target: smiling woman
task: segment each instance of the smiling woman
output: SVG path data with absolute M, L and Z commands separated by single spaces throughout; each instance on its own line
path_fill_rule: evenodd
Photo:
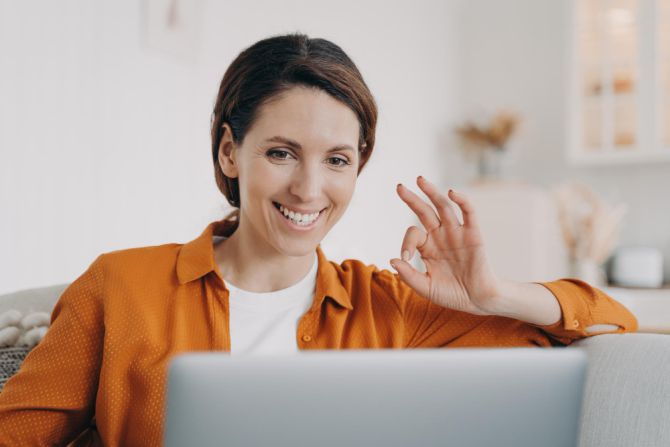
M 367 162 L 374 147 L 377 110 L 374 99 L 355 64 L 338 46 L 324 39 L 311 39 L 303 35 L 289 35 L 262 40 L 240 54 L 223 76 L 212 120 L 212 152 L 217 184 L 232 206 L 238 208 L 227 220 L 235 231 L 214 250 L 218 266 L 224 278 L 249 291 L 268 292 L 285 288 L 303 278 L 314 261 L 314 249 L 345 212 L 353 194 L 357 177 Z
M 624 306 L 584 282 L 568 279 L 539 284 L 512 283 L 498 279 L 488 264 L 474 209 L 466 197 L 451 190 L 446 196 L 422 176 L 416 182 L 428 201 L 400 184 L 396 193 L 422 224 L 408 228 L 403 241 L 397 241 L 401 258 L 390 260 L 397 274 L 354 259 L 335 264 L 327 259 L 319 244 L 348 208 L 359 175 L 374 148 L 377 111 L 373 97 L 352 60 L 333 42 L 295 34 L 263 39 L 239 54 L 223 76 L 211 121 L 212 151 L 216 183 L 236 212 L 207 227 L 200 236 L 188 243 L 129 249 L 101 255 L 61 296 L 53 312 L 50 330 L 0 394 L 0 445 L 62 445 L 162 445 L 167 367 L 173 356 L 186 351 L 225 351 L 233 355 L 290 353 L 310 349 L 350 349 L 543 346 L 566 345 L 577 339 L 604 332 L 593 328 L 612 328 L 606 332 L 618 333 L 637 330 L 637 321 Z M 420 255 L 427 272 L 417 271 L 409 262 L 416 252 Z M 456 218 L 454 206 L 462 210 L 463 222 Z
M 314 249 L 344 213 L 353 195 L 359 168 L 359 151 L 351 149 L 358 146 L 359 124 L 356 116 L 350 108 L 321 90 L 297 86 L 282 93 L 280 97 L 261 107 L 254 122 L 240 144 L 235 143 L 229 123 L 224 124 L 217 159 L 221 172 L 236 191 L 235 196 L 240 198 L 239 221 L 238 227 L 230 237 L 217 246 L 216 253 L 221 273 L 233 283 L 247 290 L 259 292 L 268 292 L 288 287 L 304 276 L 314 261 Z

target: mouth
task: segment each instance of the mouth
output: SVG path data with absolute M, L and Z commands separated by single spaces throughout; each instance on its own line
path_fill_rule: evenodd
M 327 207 L 317 212 L 301 214 L 293 211 L 289 211 L 290 209 L 279 203 L 272 201 L 273 205 L 278 212 L 289 225 L 292 228 L 302 230 L 307 230 L 315 227 L 321 216 L 327 208 Z

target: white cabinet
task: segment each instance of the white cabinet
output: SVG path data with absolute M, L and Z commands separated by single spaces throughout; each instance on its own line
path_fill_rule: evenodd
M 670 161 L 670 0 L 572 0 L 571 16 L 570 75 L 569 114 L 569 158 L 576 163 L 601 163 Z

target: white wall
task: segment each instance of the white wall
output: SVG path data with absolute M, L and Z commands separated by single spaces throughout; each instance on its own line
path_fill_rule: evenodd
M 26 288 L 71 281 L 100 253 L 120 248 L 191 240 L 211 221 L 223 216 L 225 202 L 216 189 L 209 154 L 209 118 L 221 75 L 239 51 L 262 37 L 296 30 L 331 39 L 343 47 L 358 65 L 379 102 L 380 116 L 376 149 L 359 182 L 350 210 L 322 245 L 332 260 L 354 257 L 388 268 L 388 259 L 397 256 L 405 228 L 414 222 L 411 212 L 395 196 L 395 183 L 411 184 L 419 173 L 446 187 L 444 132 L 457 116 L 459 65 L 459 2 L 427 1 L 402 2 L 341 0 L 336 4 L 305 0 L 228 2 L 203 0 L 199 45 L 190 61 L 142 48 L 140 1 L 0 1 L 0 237 L 0 293 Z
M 506 167 L 508 175 L 542 185 L 552 186 L 566 179 L 576 179 L 587 183 L 603 196 L 613 202 L 626 202 L 629 208 L 621 235 L 621 245 L 647 245 L 657 247 L 664 252 L 666 281 L 670 281 L 670 202 L 667 197 L 670 190 L 670 163 L 618 166 L 580 167 L 566 163 L 566 128 L 568 84 L 568 1 L 552 0 L 469 0 L 463 3 L 461 29 L 462 54 L 461 89 L 461 104 L 464 115 L 481 109 L 493 110 L 498 107 L 508 107 L 519 111 L 524 121 L 521 133 L 513 140 L 511 156 L 507 160 Z M 446 166 L 452 167 L 458 162 L 458 154 L 452 153 Z M 448 175 L 453 178 L 464 174 L 458 169 L 448 169 Z

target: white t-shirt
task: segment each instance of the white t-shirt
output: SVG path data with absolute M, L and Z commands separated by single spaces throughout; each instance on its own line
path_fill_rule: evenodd
M 248 354 L 273 354 L 298 353 L 298 347 L 296 338 L 298 321 L 310 307 L 315 293 L 318 261 L 315 251 L 314 260 L 312 267 L 307 275 L 297 283 L 285 289 L 266 293 L 255 293 L 240 289 L 236 287 L 224 279 L 226 286 L 229 290 L 231 355 Z

